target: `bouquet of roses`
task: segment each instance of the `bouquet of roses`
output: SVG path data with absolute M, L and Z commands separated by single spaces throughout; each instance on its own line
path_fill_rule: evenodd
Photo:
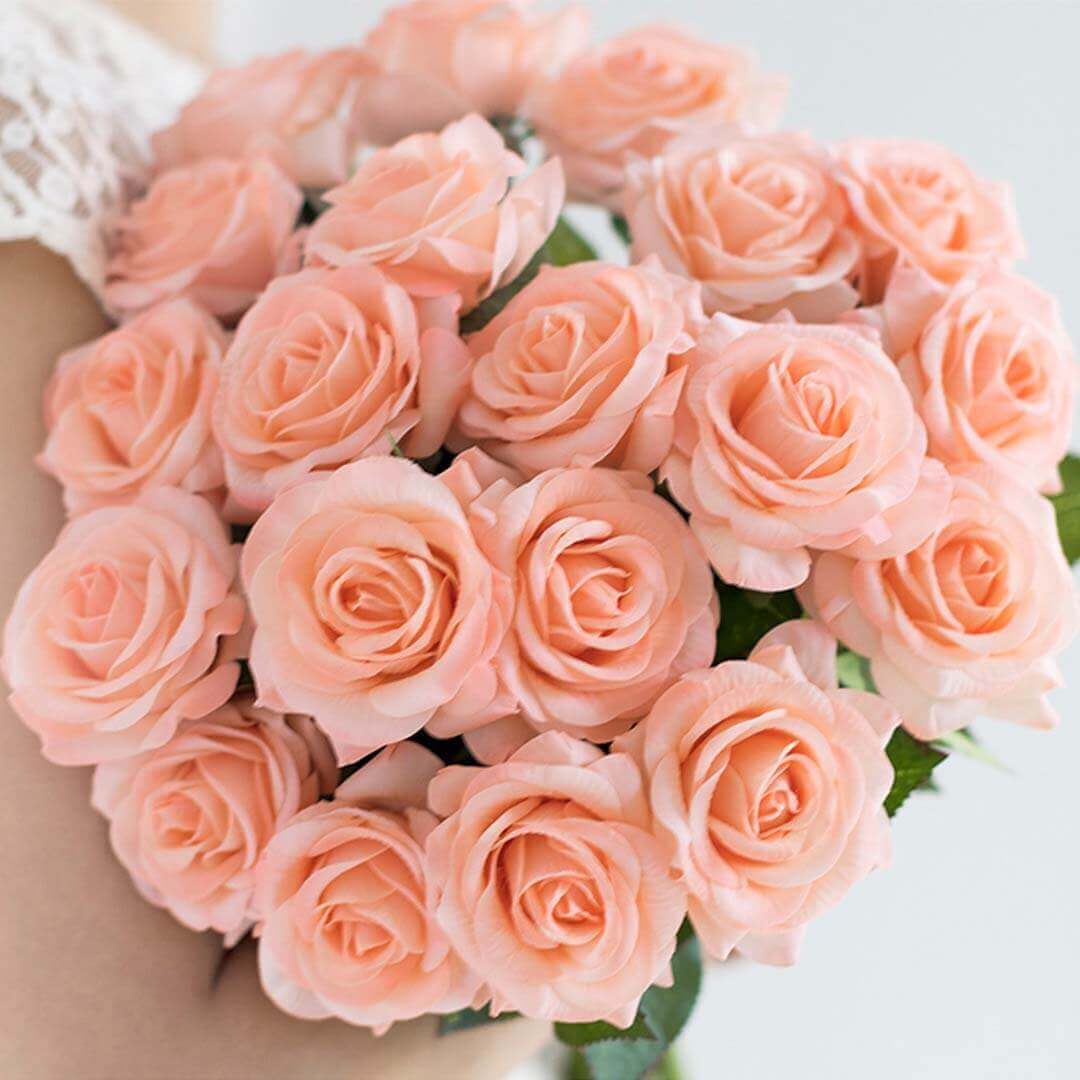
M 981 715 L 1049 728 L 1057 654 L 1072 637 L 1078 614 L 1054 509 L 1070 556 L 1080 547 L 1080 477 L 1066 453 L 1074 387 L 1073 358 L 1053 300 L 1008 268 L 1023 251 L 1008 193 L 936 146 L 895 139 L 821 147 L 802 134 L 770 133 L 784 90 L 744 53 L 653 26 L 588 49 L 579 10 L 544 15 L 511 0 L 421 0 L 391 11 L 362 44 L 315 56 L 297 51 L 216 74 L 154 144 L 155 177 L 116 225 L 106 295 L 117 329 L 60 358 L 46 395 L 43 467 L 61 482 L 71 521 L 23 587 L 5 630 L 3 661 L 14 707 L 56 764 L 96 766 L 92 797 L 138 890 L 192 929 L 256 937 L 264 991 L 286 1012 L 373 1027 L 438 1012 L 446 1030 L 513 1013 L 554 1020 L 588 1076 L 641 1076 L 684 1024 L 700 980 L 699 954 L 791 963 L 807 924 L 889 857 L 889 818 L 950 751 L 975 751 L 968 724 Z M 629 257 L 602 262 L 562 213 L 566 196 L 605 207 Z

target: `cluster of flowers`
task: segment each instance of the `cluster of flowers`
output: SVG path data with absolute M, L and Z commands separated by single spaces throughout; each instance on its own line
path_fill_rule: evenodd
M 664 979 L 686 914 L 710 954 L 790 963 L 805 925 L 889 855 L 887 739 L 898 724 L 927 740 L 988 714 L 1046 727 L 1058 653 L 1077 623 L 1072 588 L 1048 501 L 1067 442 L 1074 382 L 1071 352 L 1052 300 L 1006 267 L 1022 250 L 1008 196 L 941 148 L 899 140 L 819 147 L 800 134 L 765 134 L 783 94 L 743 53 L 651 27 L 587 49 L 578 10 L 542 16 L 508 0 L 420 0 L 390 12 L 360 48 L 276 57 L 217 74 L 155 143 L 158 174 L 117 227 L 106 295 L 119 327 L 61 359 L 47 392 L 43 467 L 62 483 L 71 521 L 21 590 L 3 641 L 13 705 L 55 763 L 97 766 L 92 796 L 138 889 L 190 927 L 236 936 L 255 926 L 264 989 L 286 1011 L 373 1026 L 473 1005 L 568 1021 L 631 1022 L 643 991 Z M 624 215 L 633 239 L 630 265 L 593 261 L 534 269 L 567 191 Z M 798 591 L 807 615 L 768 632 L 745 659 L 713 664 L 720 611 L 712 572 L 733 587 Z M 549 153 L 533 170 L 486 118 L 524 117 Z M 868 659 L 879 694 L 837 687 L 837 640 Z M 501 290 L 501 310 L 470 334 L 460 320 Z M 431 747 L 467 746 L 467 763 L 444 763 Z

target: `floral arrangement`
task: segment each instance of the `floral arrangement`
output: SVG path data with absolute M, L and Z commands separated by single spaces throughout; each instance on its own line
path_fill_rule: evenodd
M 436 1012 L 445 1031 L 516 1013 L 554 1021 L 583 1075 L 624 1080 L 652 1068 L 690 1014 L 704 954 L 790 964 L 808 924 L 890 856 L 890 818 L 950 752 L 980 753 L 968 726 L 979 716 L 1050 728 L 1057 655 L 1074 634 L 1078 615 L 1066 556 L 1080 555 L 1080 469 L 1066 454 L 1075 382 L 1072 353 L 1053 300 L 1010 268 L 1023 249 L 1008 191 L 937 146 L 895 139 L 822 147 L 803 134 L 773 132 L 785 91 L 745 53 L 653 26 L 589 48 L 581 10 L 541 13 L 515 0 L 419 0 L 390 11 L 361 45 L 317 55 L 296 51 L 216 74 L 154 143 L 155 176 L 115 227 L 106 295 L 117 328 L 60 358 L 44 400 L 48 437 L 38 463 L 61 483 L 70 522 L 22 588 L 4 633 L 3 664 L 14 708 L 56 764 L 94 767 L 93 806 L 109 820 L 112 845 L 140 893 L 194 930 L 256 936 L 263 989 L 286 1012 L 373 1028 Z M 627 257 L 603 262 L 563 213 L 566 197 L 606 207 Z

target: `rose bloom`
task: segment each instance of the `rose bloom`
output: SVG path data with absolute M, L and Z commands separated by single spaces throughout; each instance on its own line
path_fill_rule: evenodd
M 1038 728 L 1051 728 L 1058 720 L 1045 695 L 1063 682 L 1055 657 L 1075 635 L 1078 613 L 1075 592 L 1058 537 L 1051 503 L 988 466 L 967 466 L 954 472 L 954 493 L 945 518 L 923 543 L 906 555 L 886 559 L 852 558 L 829 552 L 817 557 L 810 582 L 799 593 L 805 608 L 820 617 L 843 643 L 870 660 L 871 674 L 880 693 L 898 708 L 906 729 L 920 739 L 932 739 L 961 728 L 980 716 L 1004 719 Z
M 442 764 L 434 753 L 405 741 L 383 751 L 339 786 L 333 798 L 301 811 L 272 838 L 257 868 L 257 904 L 263 921 L 259 933 L 259 969 L 265 993 L 283 1010 L 302 1019 L 339 1018 L 383 1033 L 393 1022 L 480 1004 L 484 999 L 479 980 L 453 950 L 434 917 L 433 896 L 423 845 L 438 819 L 424 808 L 427 785 Z
M 733 585 L 767 591 L 793 588 L 810 573 L 810 548 L 891 554 L 912 550 L 942 517 L 951 487 L 944 467 L 926 457 L 926 433 L 896 370 L 871 333 L 847 328 L 777 324 L 761 326 L 715 315 L 689 360 L 693 372 L 677 418 L 675 445 L 661 472 L 678 502 L 690 512 L 692 525 L 719 576 Z
M 293 256 L 292 233 L 302 201 L 300 190 L 269 160 L 232 161 L 214 158 L 164 172 L 118 222 L 113 251 L 108 264 L 104 299 L 109 309 L 125 318 L 166 299 L 185 296 L 219 317 L 230 319 L 242 314 L 273 277 L 287 269 Z
M 498 131 L 475 113 L 447 126 L 441 132 L 413 135 L 368 157 L 347 183 L 326 193 L 330 208 L 317 219 L 307 234 L 305 248 L 307 261 L 338 266 L 360 263 L 374 263 L 417 298 L 457 296 L 464 312 L 520 273 L 553 229 L 564 199 L 564 183 L 560 163 L 550 161 L 511 186 L 511 180 L 525 172 L 525 161 L 507 149 Z
M 871 869 L 888 865 L 891 849 L 888 823 L 882 804 L 894 777 L 884 746 L 899 719 L 875 694 L 836 689 L 836 640 L 810 620 L 794 620 L 776 628 L 760 640 L 747 661 L 731 661 L 687 675 L 658 701 L 646 720 L 614 746 L 633 752 L 647 778 L 655 831 L 689 891 L 689 916 L 708 953 L 725 960 L 733 949 L 762 963 L 793 963 L 807 923 L 840 901 Z
M 71 513 L 123 500 L 148 487 L 173 486 L 205 493 L 220 488 L 224 481 L 221 456 L 212 438 L 210 416 L 227 336 L 214 320 L 185 299 L 161 303 L 97 340 L 62 355 L 45 392 L 45 421 L 49 436 L 37 463 L 63 484 L 65 504 Z
M 3 672 L 12 690 L 10 706 L 41 739 L 44 756 L 58 764 L 83 765 L 113 760 L 156 748 L 171 738 L 182 720 L 203 717 L 229 700 L 240 672 L 236 662 L 217 663 L 220 638 L 237 633 L 243 623 L 244 604 L 233 588 L 237 561 L 225 528 L 206 501 L 172 487 L 144 490 L 129 504 L 95 509 L 71 521 L 61 532 L 54 546 L 23 584 L 4 629 Z
M 572 1022 L 603 1020 L 624 1028 L 633 1021 L 641 994 L 653 983 L 671 985 L 669 963 L 686 906 L 684 889 L 672 879 L 662 846 L 649 832 L 649 813 L 637 767 L 628 754 L 611 754 L 559 732 L 547 732 L 533 739 L 502 764 L 486 768 L 456 766 L 442 770 L 428 789 L 431 809 L 447 818 L 428 836 L 428 868 L 438 887 L 437 917 L 455 946 L 491 988 L 491 1013 L 515 1009 L 532 1018 Z
M 533 11 L 533 0 L 414 0 L 391 8 L 364 41 L 364 48 L 379 64 L 381 75 L 368 106 L 377 141 L 390 141 L 415 131 L 434 130 L 471 111 L 489 117 L 516 115 L 530 91 L 542 78 L 554 76 L 588 42 L 588 13 L 575 5 L 550 13 Z
M 525 483 L 473 448 L 458 457 L 446 476 L 448 485 L 473 489 L 469 518 L 482 549 L 498 570 L 513 581 L 516 600 L 512 624 L 499 657 L 499 674 L 515 702 L 525 732 L 552 728 L 603 743 L 628 728 L 682 672 L 712 662 L 718 616 L 709 563 L 685 521 L 643 474 L 601 469 L 552 469 Z M 433 724 L 432 734 L 453 734 Z
M 787 93 L 784 80 L 761 75 L 752 56 L 742 50 L 705 42 L 668 26 L 647 26 L 624 33 L 574 58 L 559 75 L 540 87 L 527 112 L 550 151 L 562 158 L 571 195 L 585 202 L 604 202 L 617 207 L 626 165 L 634 158 L 655 158 L 675 136 L 697 129 L 714 130 L 721 125 L 743 125 L 753 128 L 773 126 Z
M 840 166 L 839 176 L 862 236 L 866 263 L 859 283 L 866 302 L 879 301 L 895 264 L 914 264 L 939 281 L 950 285 L 985 264 L 1006 265 L 1025 252 L 1008 186 L 978 178 L 962 160 L 940 146 L 919 141 L 895 139 L 889 140 L 852 140 L 835 149 Z
M 211 929 L 235 940 L 252 922 L 256 862 L 271 837 L 294 814 L 334 788 L 337 771 L 330 748 L 309 718 L 289 717 L 256 708 L 250 698 L 241 696 L 201 720 L 186 723 L 168 743 L 147 753 L 96 767 L 91 802 L 110 821 L 111 846 L 144 897 L 169 911 L 184 925 L 199 932 Z
M 602 465 L 648 472 L 657 467 L 671 445 L 675 410 L 686 374 L 680 359 L 693 345 L 692 333 L 703 318 L 696 291 L 651 262 L 627 268 L 597 261 L 545 268 L 467 343 L 475 360 L 470 388 L 457 418 L 454 445 L 479 444 L 487 453 L 530 476 L 553 467 Z
M 858 294 L 851 283 L 859 268 L 861 245 L 849 222 L 847 203 L 824 153 L 803 135 L 787 134 L 726 138 L 691 135 L 674 141 L 659 158 L 635 162 L 628 168 L 624 207 L 633 238 L 632 253 L 636 259 L 654 252 L 668 269 L 701 282 L 705 309 L 762 319 L 784 306 L 802 321 L 824 323 L 856 305 Z
M 261 701 L 270 707 L 313 715 L 332 739 L 341 763 L 358 759 L 371 750 L 409 737 L 439 713 L 480 717 L 498 693 L 493 658 L 505 632 L 512 603 L 509 583 L 493 568 L 477 546 L 462 508 L 446 484 L 411 462 L 395 457 L 370 457 L 297 485 L 280 494 L 255 524 L 244 546 L 242 570 L 256 627 L 250 657 Z
M 152 136 L 152 145 L 157 167 L 167 169 L 207 158 L 244 158 L 262 154 L 271 157 L 298 185 L 318 189 L 343 181 L 348 174 L 351 158 L 359 138 L 359 105 L 377 74 L 375 62 L 360 49 L 345 48 L 314 54 L 301 49 L 258 59 L 243 66 L 212 71 L 199 94 L 184 107 L 175 123 Z
M 256 512 L 265 509 L 278 491 L 313 472 L 328 470 L 371 453 L 387 454 L 397 445 L 417 459 L 433 454 L 442 443 L 467 385 L 469 353 L 458 335 L 452 304 L 427 304 L 419 312 L 407 293 L 376 266 L 356 265 L 337 270 L 311 269 L 275 280 L 242 320 L 228 353 L 214 412 L 214 430 L 224 454 L 229 490 L 240 505 Z

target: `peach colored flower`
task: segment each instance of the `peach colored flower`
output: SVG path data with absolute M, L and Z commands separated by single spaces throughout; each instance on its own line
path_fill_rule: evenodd
M 463 510 L 447 486 L 412 462 L 392 457 L 369 457 L 285 490 L 256 522 L 244 546 L 242 569 L 255 624 L 251 661 L 262 704 L 313 715 L 333 741 L 341 763 L 357 759 L 373 749 L 407 738 L 439 713 L 480 717 L 498 692 L 493 660 L 505 632 L 512 603 L 510 586 L 478 549 Z
M 1039 728 L 1053 727 L 1058 718 L 1044 695 L 1063 682 L 1055 658 L 1075 634 L 1078 618 L 1077 600 L 1049 502 L 988 466 L 968 466 L 953 472 L 954 492 L 945 518 L 925 541 L 910 553 L 889 559 L 848 558 L 839 553 L 824 553 L 815 560 L 813 575 L 799 595 L 805 607 L 822 619 L 841 641 L 870 660 L 871 673 L 879 692 L 899 709 L 905 728 L 921 739 L 931 739 L 964 726 L 980 715 L 1004 719 Z
M 308 717 L 287 717 L 255 707 L 249 696 L 241 696 L 201 720 L 185 723 L 167 744 L 141 755 L 99 765 L 94 774 L 92 804 L 109 820 L 112 847 L 144 898 L 169 910 L 182 924 L 196 931 L 211 929 L 235 940 L 252 922 L 256 862 L 268 842 L 291 816 L 333 789 L 338 774 L 328 743 Z
M 453 949 L 434 917 L 433 893 L 422 845 L 438 820 L 424 808 L 427 784 L 442 764 L 436 756 L 416 744 L 404 742 L 384 750 L 342 784 L 332 799 L 301 811 L 272 838 L 258 866 L 256 899 L 260 913 L 259 968 L 265 992 L 282 1010 L 306 1020 L 333 1016 L 383 1033 L 393 1022 L 480 1004 L 484 998 L 480 982 Z
M 124 500 L 151 486 L 174 486 L 197 492 L 212 492 L 225 482 L 221 459 L 210 429 L 211 411 L 227 337 L 215 320 L 185 299 L 161 303 L 97 340 L 62 355 L 45 393 L 45 421 L 49 436 L 37 463 L 63 484 L 65 504 L 71 513 Z
M 681 356 L 692 347 L 692 335 L 703 318 L 697 291 L 651 262 L 629 267 L 597 262 L 542 268 L 537 278 L 518 293 L 486 327 L 468 339 L 475 362 L 469 392 L 458 416 L 453 445 L 478 444 L 489 454 L 531 476 L 552 467 L 604 465 L 647 472 L 657 467 L 671 445 L 675 410 L 685 377 Z
M 158 168 L 169 169 L 207 158 L 233 159 L 263 155 L 270 157 L 299 185 L 317 190 L 345 180 L 360 136 L 360 105 L 370 91 L 378 71 L 375 61 L 358 48 L 344 48 L 315 54 L 300 49 L 258 59 L 239 67 L 214 70 L 197 96 L 186 105 L 174 123 L 153 136 L 152 146 Z
M 931 532 L 943 514 L 950 487 L 944 467 L 926 457 L 926 433 L 897 372 L 870 330 L 786 324 L 759 326 L 717 314 L 689 358 L 692 374 L 677 417 L 675 446 L 660 472 L 678 501 L 691 513 L 691 524 L 720 576 L 734 585 L 768 591 L 790 588 L 804 581 L 810 570 L 810 547 L 891 554 L 910 550 Z
M 307 261 L 337 266 L 372 262 L 417 298 L 457 296 L 465 312 L 489 294 L 518 276 L 552 230 L 564 200 L 564 185 L 560 163 L 552 160 L 511 186 L 511 180 L 524 172 L 525 162 L 506 148 L 498 131 L 474 113 L 434 133 L 413 135 L 368 157 L 347 183 L 326 193 L 330 208 L 317 219 L 305 239 Z
M 391 141 L 415 131 L 435 130 L 454 119 L 474 111 L 486 117 L 517 115 L 531 88 L 543 78 L 554 76 L 588 41 L 588 13 L 580 6 L 567 7 L 551 13 L 533 11 L 533 0 L 414 0 L 391 8 L 364 41 L 364 47 L 380 65 L 381 75 L 367 108 L 376 141 Z
M 104 299 L 110 310 L 127 317 L 166 299 L 185 296 L 221 318 L 234 318 L 242 313 L 276 274 L 286 271 L 295 253 L 291 238 L 302 199 L 299 189 L 269 160 L 233 161 L 213 158 L 163 173 L 118 223 L 113 252 L 108 264 Z
M 647 777 L 655 827 L 689 892 L 689 916 L 707 951 L 724 960 L 733 948 L 763 963 L 788 964 L 795 960 L 806 923 L 833 906 L 870 870 L 889 864 L 891 847 L 888 823 L 882 804 L 894 777 L 883 746 L 900 718 L 876 695 L 836 688 L 836 641 L 814 622 L 798 620 L 780 625 L 762 639 L 746 661 L 731 661 L 688 675 L 661 697 L 646 720 L 614 746 L 632 752 Z
M 708 561 L 685 521 L 642 474 L 602 469 L 552 469 L 523 484 L 474 448 L 459 456 L 445 477 L 450 487 L 473 489 L 468 516 L 481 547 L 496 568 L 513 581 L 516 600 L 512 624 L 499 657 L 499 674 L 517 706 L 512 710 L 536 730 L 557 729 L 601 743 L 628 728 L 682 672 L 711 663 L 719 614 Z M 432 734 L 456 734 L 432 724 Z
M 158 747 L 171 738 L 182 720 L 204 717 L 230 698 L 240 672 L 236 663 L 218 662 L 219 638 L 239 631 L 245 608 L 233 585 L 237 562 L 225 528 L 205 500 L 174 488 L 156 488 L 141 492 L 130 504 L 95 509 L 67 523 L 50 551 L 22 585 L 4 631 L 3 672 L 13 692 L 9 700 L 14 711 L 41 739 L 44 756 L 58 764 L 83 765 L 118 759 Z
M 527 112 L 551 153 L 561 156 L 572 197 L 587 201 L 600 201 L 616 207 L 624 178 L 624 168 L 632 159 L 657 157 L 671 139 L 688 131 L 738 124 L 754 128 L 773 126 L 787 93 L 785 80 L 761 75 L 753 57 L 745 51 L 700 40 L 671 27 L 653 25 L 632 30 L 591 49 L 572 60 L 560 74 L 539 88 Z
M 673 141 L 658 158 L 634 162 L 628 167 L 624 207 L 633 238 L 632 253 L 636 259 L 654 252 L 668 269 L 701 282 L 706 311 L 725 311 L 748 318 L 765 318 L 783 306 L 802 321 L 824 323 L 856 305 L 858 294 L 851 283 L 859 268 L 862 247 L 849 221 L 846 201 L 827 156 L 804 135 L 788 134 L 719 138 L 697 133 Z
M 879 301 L 895 264 L 914 264 L 945 284 L 951 284 L 983 265 L 1007 265 L 1025 252 L 1008 186 L 978 178 L 962 160 L 940 146 L 913 140 L 851 140 L 835 148 L 840 167 L 838 174 L 863 237 L 865 262 L 859 285 L 867 302 Z
M 376 267 L 358 264 L 338 270 L 312 269 L 275 280 L 242 320 L 227 356 L 214 412 L 214 430 L 224 455 L 229 490 L 238 503 L 255 511 L 264 510 L 277 492 L 311 473 L 328 470 L 365 455 L 389 453 L 397 443 L 412 457 L 422 458 L 435 452 L 443 441 L 467 385 L 469 353 L 459 337 L 451 303 L 427 303 L 419 311 L 406 292 Z
M 610 754 L 558 731 L 538 735 L 504 763 L 487 768 L 449 766 L 432 781 L 428 797 L 433 811 L 448 817 L 428 836 L 428 869 L 438 888 L 437 917 L 455 946 L 491 988 L 493 1013 L 515 1009 L 530 1017 L 570 1022 L 607 1021 L 623 1028 L 632 1023 L 641 994 L 654 982 L 670 985 L 669 963 L 686 906 L 684 889 L 672 879 L 661 845 L 649 832 L 649 814 L 638 769 L 628 754 Z

